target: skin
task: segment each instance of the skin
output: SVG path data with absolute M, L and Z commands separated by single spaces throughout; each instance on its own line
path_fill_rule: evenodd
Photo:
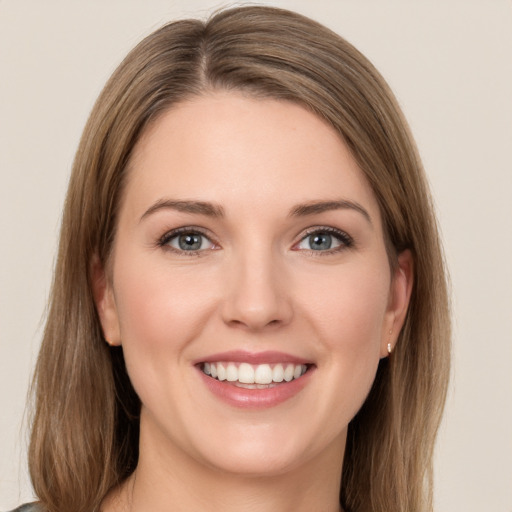
M 142 403 L 139 466 L 131 478 L 107 497 L 102 510 L 167 511 L 171 503 L 174 510 L 337 511 L 347 426 L 365 400 L 374 379 L 379 359 L 387 356 L 387 343 L 394 344 L 406 313 L 412 282 L 412 264 L 409 252 L 399 254 L 397 270 L 391 273 L 378 205 L 370 187 L 344 143 L 331 127 L 302 107 L 288 102 L 252 99 L 237 93 L 216 92 L 179 104 L 163 115 L 146 131 L 134 150 L 108 274 L 95 264 L 95 295 L 105 337 L 113 345 L 122 345 L 130 377 Z M 208 355 L 229 350 L 263 351 L 278 350 L 309 361 L 313 370 L 306 385 L 297 395 L 274 407 L 246 410 L 229 405 L 207 390 L 195 364 Z M 207 234 L 201 250 L 191 255 L 180 249 L 176 238 L 163 246 L 160 241 L 171 229 L 194 226 Z M 151 206 L 166 200 L 207 202 L 223 209 L 222 217 Z M 315 228 L 342 230 L 353 242 L 332 238 L 334 249 L 313 251 L 308 235 Z M 342 200 L 360 206 L 368 216 L 352 206 L 298 216 L 289 214 L 299 204 Z

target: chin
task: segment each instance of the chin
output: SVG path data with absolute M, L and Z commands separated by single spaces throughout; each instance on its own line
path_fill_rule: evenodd
M 224 452 L 222 456 L 216 457 L 210 459 L 210 466 L 221 472 L 234 474 L 246 477 L 259 478 L 278 476 L 295 470 L 308 461 L 303 450 L 302 453 L 295 452 L 290 453 L 281 449 L 270 449 L 269 445 L 258 448 L 256 443 L 251 443 L 248 447 L 247 444 L 241 446 L 239 451 L 234 446 Z
M 213 442 L 205 443 L 203 437 L 196 447 L 199 460 L 207 466 L 222 472 L 257 478 L 277 476 L 296 471 L 305 466 L 315 457 L 324 456 L 327 445 L 335 458 L 342 456 L 346 434 L 346 428 L 332 439 L 322 435 L 312 436 L 310 431 L 288 425 L 281 425 L 270 422 L 246 428 L 224 430 L 222 434 L 215 435 L 213 431 L 209 437 Z

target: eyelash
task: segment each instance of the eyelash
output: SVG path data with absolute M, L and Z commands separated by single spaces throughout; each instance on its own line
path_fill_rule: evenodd
M 157 245 L 162 248 L 181 255 L 192 256 L 202 256 L 207 251 L 203 249 L 186 251 L 175 248 L 169 245 L 170 241 L 182 234 L 198 235 L 205 238 L 210 241 L 213 245 L 217 245 L 210 235 L 199 228 L 191 226 L 187 226 L 171 230 L 165 233 L 158 241 Z
M 331 227 L 323 226 L 308 229 L 296 244 L 292 248 L 296 247 L 309 237 L 315 234 L 328 234 L 334 236 L 341 245 L 332 249 L 323 250 L 303 249 L 294 249 L 304 251 L 314 256 L 327 256 L 344 250 L 354 246 L 354 240 L 345 232 Z M 198 235 L 204 237 L 214 245 L 218 244 L 205 232 L 199 228 L 191 226 L 187 226 L 171 230 L 167 232 L 158 240 L 157 245 L 162 248 L 176 253 L 181 255 L 192 256 L 200 256 L 206 253 L 207 249 L 192 250 L 188 251 L 175 248 L 169 245 L 170 241 L 182 234 Z
M 316 234 L 328 234 L 333 236 L 340 244 L 339 246 L 331 249 L 324 250 L 302 249 L 315 257 L 328 256 L 353 247 L 354 245 L 354 241 L 352 237 L 345 232 L 328 226 L 321 226 L 308 229 L 300 239 L 293 247 L 297 246 L 309 237 Z

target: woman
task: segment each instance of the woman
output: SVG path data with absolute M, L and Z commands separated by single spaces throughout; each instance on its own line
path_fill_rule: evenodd
M 35 376 L 36 404 L 30 448 L 30 472 L 41 511 L 223 510 L 431 511 L 432 450 L 445 398 L 449 361 L 449 322 L 445 275 L 435 221 L 424 174 L 405 121 L 384 80 L 358 51 L 327 29 L 295 13 L 266 7 L 245 7 L 219 12 L 206 23 L 191 20 L 168 24 L 141 42 L 115 71 L 95 105 L 78 149 L 66 202 L 50 310 Z

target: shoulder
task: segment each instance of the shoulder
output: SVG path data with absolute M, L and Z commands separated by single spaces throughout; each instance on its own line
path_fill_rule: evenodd
M 10 512 L 39 512 L 40 508 L 39 507 L 36 503 L 31 503 L 33 504 L 24 504 L 17 508 Z

